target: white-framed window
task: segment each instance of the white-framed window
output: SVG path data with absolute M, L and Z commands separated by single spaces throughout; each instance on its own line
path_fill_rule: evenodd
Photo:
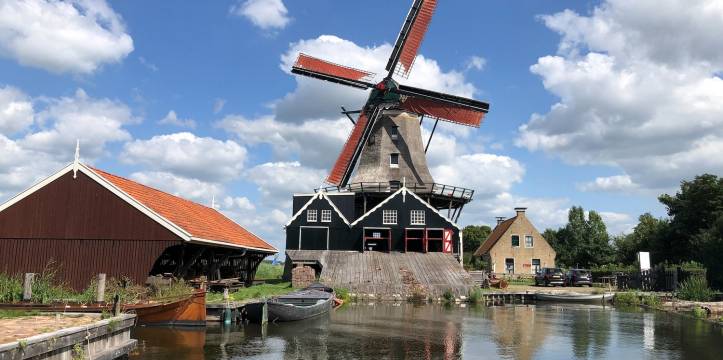
M 532 235 L 526 235 L 525 238 L 525 247 L 528 248 L 533 248 L 534 244 L 534 240 Z
M 393 225 L 397 224 L 397 210 L 383 210 L 382 217 L 383 215 L 383 224 L 388 225 Z
M 425 225 L 425 211 L 423 210 L 411 210 L 410 217 L 410 224 L 413 225 Z
M 317 222 L 317 210 L 307 210 L 307 222 Z
M 331 210 L 321 210 L 321 222 L 331 222 L 332 218 Z
M 399 154 L 397 153 L 391 153 L 390 156 L 390 167 L 394 168 L 398 168 L 399 166 Z
M 514 247 L 520 247 L 520 239 L 519 235 L 511 235 L 511 246 Z

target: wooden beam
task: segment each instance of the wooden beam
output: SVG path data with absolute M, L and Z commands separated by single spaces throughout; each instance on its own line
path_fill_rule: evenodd
M 436 119 L 434 125 L 427 143 L 425 149 L 425 155 L 429 147 L 433 136 L 437 126 L 439 119 Z

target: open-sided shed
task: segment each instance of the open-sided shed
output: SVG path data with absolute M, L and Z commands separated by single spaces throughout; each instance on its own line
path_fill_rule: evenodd
M 116 278 L 127 277 L 138 283 L 143 283 L 149 275 L 168 274 L 187 279 L 206 276 L 209 280 L 235 278 L 250 285 L 261 259 L 278 252 L 275 248 L 214 209 L 77 162 L 70 165 L 0 205 L 0 272 L 11 273 L 41 272 L 51 262 L 57 267 L 58 277 L 76 290 L 86 287 L 92 277 L 101 272 Z

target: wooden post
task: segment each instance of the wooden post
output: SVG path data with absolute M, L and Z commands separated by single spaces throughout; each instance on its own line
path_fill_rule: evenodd
M 34 278 L 34 273 L 25 273 L 24 278 L 23 299 L 23 301 L 30 301 L 32 296 L 32 285 Z
M 104 302 L 105 298 L 106 280 L 106 274 L 101 272 L 98 276 L 96 300 L 99 303 Z

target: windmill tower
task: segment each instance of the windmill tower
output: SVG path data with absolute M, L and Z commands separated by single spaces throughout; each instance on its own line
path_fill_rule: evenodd
M 420 46 L 436 7 L 437 0 L 414 0 L 400 32 L 386 66 L 387 75 L 378 83 L 373 82 L 375 75 L 371 72 L 339 65 L 300 53 L 292 69 L 292 73 L 315 78 L 365 90 L 371 89 L 370 97 L 360 111 L 343 111 L 355 125 L 326 180 L 330 184 L 340 190 L 357 192 L 364 195 L 365 207 L 367 195 L 376 193 L 378 198 L 404 184 L 439 209 L 446 208 L 457 213 L 451 217 L 459 217 L 458 209 L 471 200 L 472 190 L 435 183 L 429 171 L 426 160 L 426 152 L 439 120 L 446 121 L 465 126 L 479 127 L 490 105 L 476 100 L 399 84 L 393 77 L 408 78 Z M 423 141 L 420 128 L 425 117 L 435 121 L 429 140 Z M 359 114 L 355 122 L 349 114 Z

